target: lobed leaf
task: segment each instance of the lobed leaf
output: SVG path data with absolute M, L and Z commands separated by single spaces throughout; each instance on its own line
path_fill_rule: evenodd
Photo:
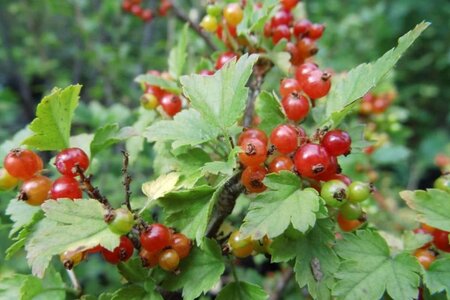
M 216 300 L 227 300 L 231 299 L 236 300 L 249 300 L 247 299 L 256 300 L 263 300 L 268 299 L 269 296 L 267 294 L 260 286 L 247 282 L 243 281 L 237 282 L 232 282 L 226 285 L 220 292 L 217 296 Z
M 261 121 L 258 127 L 264 131 L 269 135 L 273 129 L 280 124 L 286 123 L 287 119 L 284 113 L 280 101 L 276 97 L 276 96 L 265 91 L 263 91 L 259 96 L 256 101 L 256 111 Z
M 138 135 L 136 131 L 135 131 L 133 127 L 125 127 L 120 129 L 118 124 L 109 124 L 97 129 L 93 138 L 90 145 L 90 155 L 91 159 L 97 154 L 103 150 L 111 146 L 127 139 Z
M 168 69 L 170 74 L 173 78 L 178 79 L 182 75 L 187 56 L 187 44 L 189 24 L 186 24 L 180 34 L 178 38 L 178 42 L 176 46 L 172 48 L 169 54 L 168 63 Z

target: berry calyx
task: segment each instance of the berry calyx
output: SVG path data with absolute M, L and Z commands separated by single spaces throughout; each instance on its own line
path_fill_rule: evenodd
M 164 270 L 169 271 L 173 271 L 177 269 L 180 261 L 180 258 L 178 254 L 175 250 L 171 249 L 167 249 L 162 252 L 159 256 L 158 261 L 160 267 Z
M 286 115 L 288 119 L 293 121 L 298 122 L 306 118 L 309 113 L 310 109 L 309 101 L 305 96 L 297 94 L 290 94 L 282 99 L 282 105 Z
M 126 261 L 132 256 L 134 249 L 133 245 L 131 241 L 128 237 L 124 236 L 120 236 L 120 244 L 112 251 L 110 251 L 105 248 L 103 248 L 101 253 L 102 253 L 103 258 L 108 262 L 112 264 L 117 264 L 122 261 Z
M 244 15 L 243 11 L 240 5 L 236 3 L 230 3 L 224 8 L 223 13 L 224 18 L 227 23 L 228 24 L 232 26 L 237 26 L 242 20 L 244 16 Z
M 308 75 L 305 80 L 301 81 L 301 83 L 299 79 L 300 84 L 302 87 L 304 92 L 312 99 L 318 99 L 323 97 L 327 95 L 331 87 L 331 74 L 327 72 L 323 72 L 320 70 L 312 70 Z
M 282 80 L 280 84 L 280 93 L 282 97 L 284 97 L 288 96 L 293 93 L 298 93 L 301 89 L 301 88 L 297 80 L 293 78 L 286 78 Z
M 132 213 L 126 208 L 122 207 L 117 209 L 112 212 L 112 216 L 111 217 L 112 219 L 108 225 L 109 229 L 113 232 L 119 235 L 124 235 L 128 233 L 132 228 L 134 224 L 134 217 Z
M 12 150 L 8 153 L 4 159 L 3 165 L 7 172 L 13 177 L 24 180 L 30 179 L 32 177 L 37 173 L 43 169 L 43 163 L 41 159 L 37 154 L 30 150 L 26 149 L 21 149 L 17 148 Z
M 264 179 L 267 173 L 267 169 L 261 166 L 249 166 L 244 169 L 244 170 L 241 176 L 241 181 L 244 186 L 249 192 L 254 193 L 258 193 L 263 192 L 266 188 L 266 187 L 263 183 L 263 179 Z
M 338 207 L 344 204 L 347 199 L 348 192 L 348 188 L 346 184 L 338 180 L 332 180 L 325 182 L 322 186 L 320 194 L 325 201 L 327 205 L 334 207 Z M 353 207 L 347 207 L 347 211 L 350 213 Z M 346 219 L 350 219 L 346 215 L 342 215 Z
M 294 159 L 294 163 L 296 168 L 300 175 L 305 177 L 314 178 L 325 172 L 329 168 L 330 164 L 330 156 L 324 147 L 320 145 L 312 143 L 308 143 L 303 145 L 299 148 L 295 154 Z
M 44 176 L 38 175 L 26 181 L 22 185 L 20 191 L 19 200 L 24 200 L 29 204 L 35 206 L 40 206 L 43 202 L 49 198 L 49 194 L 52 184 L 51 179 Z
M 157 253 L 165 248 L 170 246 L 171 242 L 172 235 L 170 231 L 167 227 L 162 224 L 157 223 L 149 226 L 145 231 L 141 233 L 140 238 L 141 243 L 142 247 L 151 253 Z
M 351 138 L 348 132 L 342 130 L 336 129 L 337 130 L 332 130 L 326 133 L 322 140 L 321 144 L 324 146 L 329 154 L 335 156 L 344 155 L 348 155 L 351 150 Z
M 256 138 L 248 138 L 243 140 L 239 146 L 240 146 L 243 152 L 240 152 L 239 155 L 240 162 L 245 166 L 253 166 L 258 165 L 262 163 L 266 160 L 267 156 L 267 148 L 265 143 L 260 140 Z
M 254 249 L 252 241 L 250 237 L 246 237 L 244 238 L 239 231 L 234 231 L 231 235 L 228 241 L 228 243 L 232 252 L 236 257 L 243 258 L 247 257 L 252 254 L 252 253 Z
M 182 103 L 181 98 L 177 96 L 172 94 L 165 94 L 160 100 L 160 102 L 161 106 L 166 113 L 171 117 L 172 117 L 182 110 Z
M 10 175 L 7 171 L 6 169 L 2 168 L 0 170 L 0 191 L 5 191 L 10 190 L 17 186 L 19 182 L 19 179 Z
M 292 170 L 294 166 L 292 159 L 287 156 L 282 155 L 277 157 L 276 157 L 270 162 L 269 167 L 269 173 L 277 173 L 283 170 L 289 171 L 293 171 Z
M 287 154 L 293 152 L 297 148 L 298 144 L 298 139 L 299 133 L 297 129 L 293 126 L 288 124 L 281 124 L 276 127 L 272 132 L 270 136 L 270 141 L 276 148 L 280 153 Z
M 184 234 L 180 233 L 175 233 L 177 234 L 173 234 L 172 238 L 171 247 L 173 249 L 176 251 L 180 259 L 184 259 L 185 258 L 189 255 L 191 248 L 191 242 Z
M 435 261 L 436 257 L 435 253 L 433 251 L 426 249 L 417 249 L 414 253 L 414 255 L 422 266 L 423 266 L 424 269 L 429 269 L 430 265 Z
M 77 176 L 77 165 L 82 171 L 86 171 L 89 166 L 89 158 L 83 150 L 79 148 L 68 148 L 63 150 L 56 156 L 55 161 L 55 165 L 58 171 L 63 175 L 70 176 L 74 177 Z
M 66 176 L 62 176 L 54 181 L 51 188 L 50 193 L 50 198 L 53 199 L 67 198 L 72 199 L 78 199 L 82 198 L 82 191 L 77 180 L 72 177 Z
M 366 183 L 359 181 L 354 181 L 356 182 L 352 182 L 349 186 L 349 191 L 348 198 L 349 202 L 356 203 L 358 203 L 364 201 L 369 198 L 371 191 L 370 185 Z

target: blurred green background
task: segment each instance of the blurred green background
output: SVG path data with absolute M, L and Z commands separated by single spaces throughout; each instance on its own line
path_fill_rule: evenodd
M 35 108 L 43 96 L 55 86 L 62 87 L 76 83 L 82 83 L 81 106 L 77 109 L 73 133 L 91 132 L 100 126 L 116 121 L 122 126 L 131 125 L 136 119 L 140 93 L 139 86 L 133 82 L 134 77 L 150 69 L 164 70 L 169 49 L 176 43 L 176 33 L 183 24 L 172 17 L 158 18 L 147 24 L 121 11 L 120 1 L 90 1 L 86 0 L 56 1 L 50 0 L 30 1 L 2 0 L 0 4 L 0 145 L 29 123 L 34 117 Z M 431 26 L 399 63 L 392 77 L 399 93 L 395 102 L 394 117 L 402 121 L 401 130 L 389 131 L 394 146 L 386 149 L 372 163 L 382 179 L 379 188 L 395 201 L 399 190 L 431 187 L 433 181 L 439 174 L 439 169 L 432 163 L 436 153 L 449 151 L 450 121 L 450 3 L 446 0 L 423 1 L 409 0 L 361 0 L 357 1 L 325 0 L 321 1 L 305 1 L 307 14 L 312 21 L 325 23 L 328 27 L 320 44 L 318 59 L 322 65 L 338 71 L 345 71 L 361 63 L 374 60 L 396 44 L 396 39 L 423 20 L 431 22 Z M 88 292 L 112 290 L 119 284 L 119 276 L 114 272 L 107 272 L 112 267 L 95 258 L 88 264 L 82 264 L 77 270 Z M 97 171 L 103 175 L 95 181 L 115 202 L 120 202 L 123 192 L 117 183 L 120 175 L 121 155 L 109 155 L 109 162 L 96 165 Z M 133 184 L 134 195 L 139 195 L 140 183 L 151 176 L 152 152 L 147 145 L 132 170 L 135 180 Z M 8 218 L 3 213 L 8 201 L 15 194 L 0 194 L 0 252 L 4 251 L 10 244 L 6 236 L 10 228 Z M 29 273 L 23 255 L 6 262 L 0 256 L 0 273 L 12 271 Z M 194 18 L 201 18 L 205 1 L 177 1 Z M 208 51 L 202 43 L 191 42 L 191 48 Z M 368 158 L 356 155 L 353 161 L 346 162 L 351 166 Z M 390 215 L 373 219 L 381 224 L 383 220 L 396 218 Z M 157 1 L 147 1 L 146 6 L 155 7 Z M 119 146 L 111 150 L 117 153 Z M 396 112 L 404 117 L 395 116 Z

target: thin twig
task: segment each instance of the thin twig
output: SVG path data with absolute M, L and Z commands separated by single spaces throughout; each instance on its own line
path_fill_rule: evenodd
M 127 207 L 131 212 L 130 197 L 131 195 L 130 186 L 132 179 L 128 172 L 129 159 L 129 155 L 126 151 L 122 151 L 123 157 L 123 166 L 122 168 L 123 182 L 122 182 L 125 188 L 125 200 L 123 204 L 127 206 Z
M 285 289 L 292 277 L 293 277 L 294 273 L 292 268 L 287 269 L 289 270 L 284 271 L 281 275 L 281 277 L 278 282 L 273 293 L 271 294 L 270 299 L 271 300 L 277 300 L 282 299 L 283 293 Z
M 218 49 L 207 34 L 202 30 L 200 26 L 191 20 L 187 15 L 182 12 L 180 8 L 176 5 L 175 1 L 172 1 L 172 10 L 176 17 L 182 21 L 188 23 L 191 28 L 202 38 L 210 49 L 214 51 L 217 51 Z
M 81 296 L 82 292 L 82 288 L 74 271 L 72 269 L 70 270 L 66 270 L 73 287 L 76 293 L 76 296 Z
M 112 207 L 107 198 L 101 194 L 98 188 L 93 186 L 91 182 L 92 178 L 92 174 L 87 177 L 84 173 L 83 169 L 81 169 L 77 164 L 76 169 L 76 174 L 80 176 L 80 180 L 82 184 L 83 189 L 85 190 L 92 199 L 95 199 L 104 205 L 108 208 L 112 208 Z

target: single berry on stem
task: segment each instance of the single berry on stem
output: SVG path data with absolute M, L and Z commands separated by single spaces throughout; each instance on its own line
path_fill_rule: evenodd
M 269 166 L 269 173 L 277 173 L 283 170 L 290 171 L 292 171 L 294 165 L 292 159 L 287 156 L 283 155 L 275 157 L 270 163 Z
M 55 180 L 52 185 L 50 192 L 50 198 L 53 199 L 67 198 L 72 199 L 82 199 L 82 191 L 79 184 L 77 180 L 72 177 L 66 176 L 62 176 Z
M 43 169 L 43 163 L 41 158 L 34 152 L 30 150 L 26 149 L 21 149 L 17 148 L 10 151 L 5 157 L 3 162 L 3 166 L 9 174 L 13 177 L 23 180 L 29 179 L 39 172 Z
M 165 94 L 160 100 L 160 102 L 161 106 L 166 113 L 171 117 L 175 116 L 177 113 L 181 111 L 182 107 L 182 103 L 181 98 L 177 96 L 172 94 Z
M 87 170 L 89 166 L 89 158 L 83 150 L 79 148 L 68 148 L 63 150 L 56 156 L 55 161 L 55 165 L 58 171 L 63 175 L 70 176 L 74 177 L 77 176 L 77 166 L 83 171 Z
M 134 249 L 134 248 L 133 244 L 129 238 L 125 236 L 121 236 L 120 239 L 120 244 L 112 251 L 110 251 L 105 248 L 102 249 L 102 254 L 104 259 L 108 262 L 112 264 L 117 264 L 122 261 L 126 261 L 132 256 Z
M 244 170 L 241 176 L 241 181 L 242 183 L 249 192 L 254 193 L 258 193 L 263 192 L 266 188 L 266 187 L 263 183 L 263 179 L 264 179 L 267 173 L 267 171 L 265 167 L 259 166 L 249 166 L 244 169 Z
M 329 168 L 331 161 L 330 155 L 323 146 L 317 144 L 311 143 L 306 143 L 299 148 L 295 154 L 294 159 L 294 163 L 296 168 L 300 175 L 305 177 L 314 178 L 325 172 Z
M 156 253 L 161 251 L 166 247 L 170 246 L 172 237 L 170 230 L 162 224 L 156 223 L 149 226 L 145 231 L 141 233 L 140 238 L 141 244 L 143 248 L 152 253 Z
M 298 94 L 292 94 L 285 96 L 282 100 L 282 105 L 286 115 L 288 119 L 293 121 L 298 122 L 302 120 L 308 116 L 310 109 L 310 105 L 308 99 L 304 95 Z
M 19 196 L 19 200 L 24 200 L 29 204 L 34 206 L 38 206 L 42 204 L 46 200 L 49 198 L 49 194 L 52 184 L 51 179 L 45 176 L 37 175 L 24 182 L 21 187 Z
M 239 146 L 240 146 L 242 150 L 239 154 L 239 159 L 242 164 L 246 166 L 253 166 L 258 165 L 262 163 L 266 160 L 267 156 L 267 148 L 265 143 L 260 140 L 256 138 L 248 138 L 243 140 Z
M 270 141 L 276 148 L 280 153 L 287 154 L 292 152 L 296 150 L 298 146 L 299 131 L 294 126 L 287 124 L 281 124 L 276 127 L 272 132 L 270 136 Z
M 335 156 L 344 155 L 348 155 L 351 151 L 351 138 L 347 131 L 336 129 L 330 131 L 326 133 L 322 140 L 321 144 L 325 147 L 329 154 Z
M 171 249 L 165 249 L 159 256 L 158 261 L 159 265 L 163 270 L 170 271 L 175 271 L 178 267 L 180 260 L 180 258 L 178 254 L 175 250 Z
M 239 135 L 238 142 L 239 146 L 245 139 L 251 138 L 255 138 L 261 141 L 265 144 L 267 145 L 268 141 L 268 138 L 265 132 L 259 129 L 255 128 L 247 128 L 249 129 L 244 129 L 244 131 Z
M 346 184 L 338 180 L 332 180 L 325 182 L 322 186 L 320 194 L 325 201 L 327 205 L 334 207 L 338 207 L 343 205 L 346 201 L 348 196 L 348 188 Z M 349 214 L 342 214 L 347 219 L 352 219 L 347 217 L 347 215 L 352 216 L 355 214 L 357 209 L 354 207 L 346 207 L 345 210 Z
M 191 248 L 191 242 L 184 234 L 180 233 L 174 233 L 172 237 L 171 247 L 176 251 L 180 259 L 184 259 L 185 258 L 189 255 Z
M 236 257 L 243 258 L 247 257 L 252 254 L 252 253 L 254 249 L 252 241 L 250 237 L 243 237 L 239 231 L 234 231 L 231 235 L 228 241 L 228 243 L 230 247 L 232 252 Z
M 19 179 L 10 175 L 5 168 L 0 168 L 0 191 L 5 191 L 10 190 L 17 186 L 19 182 Z
M 124 235 L 128 233 L 132 228 L 135 222 L 134 221 L 134 216 L 127 208 L 123 207 L 112 211 L 112 219 L 108 225 L 110 230 L 115 233 L 119 235 Z
M 293 78 L 286 78 L 282 80 L 280 84 L 280 93 L 282 97 L 284 97 L 288 96 L 293 93 L 297 93 L 301 91 L 301 88 L 297 80 Z

